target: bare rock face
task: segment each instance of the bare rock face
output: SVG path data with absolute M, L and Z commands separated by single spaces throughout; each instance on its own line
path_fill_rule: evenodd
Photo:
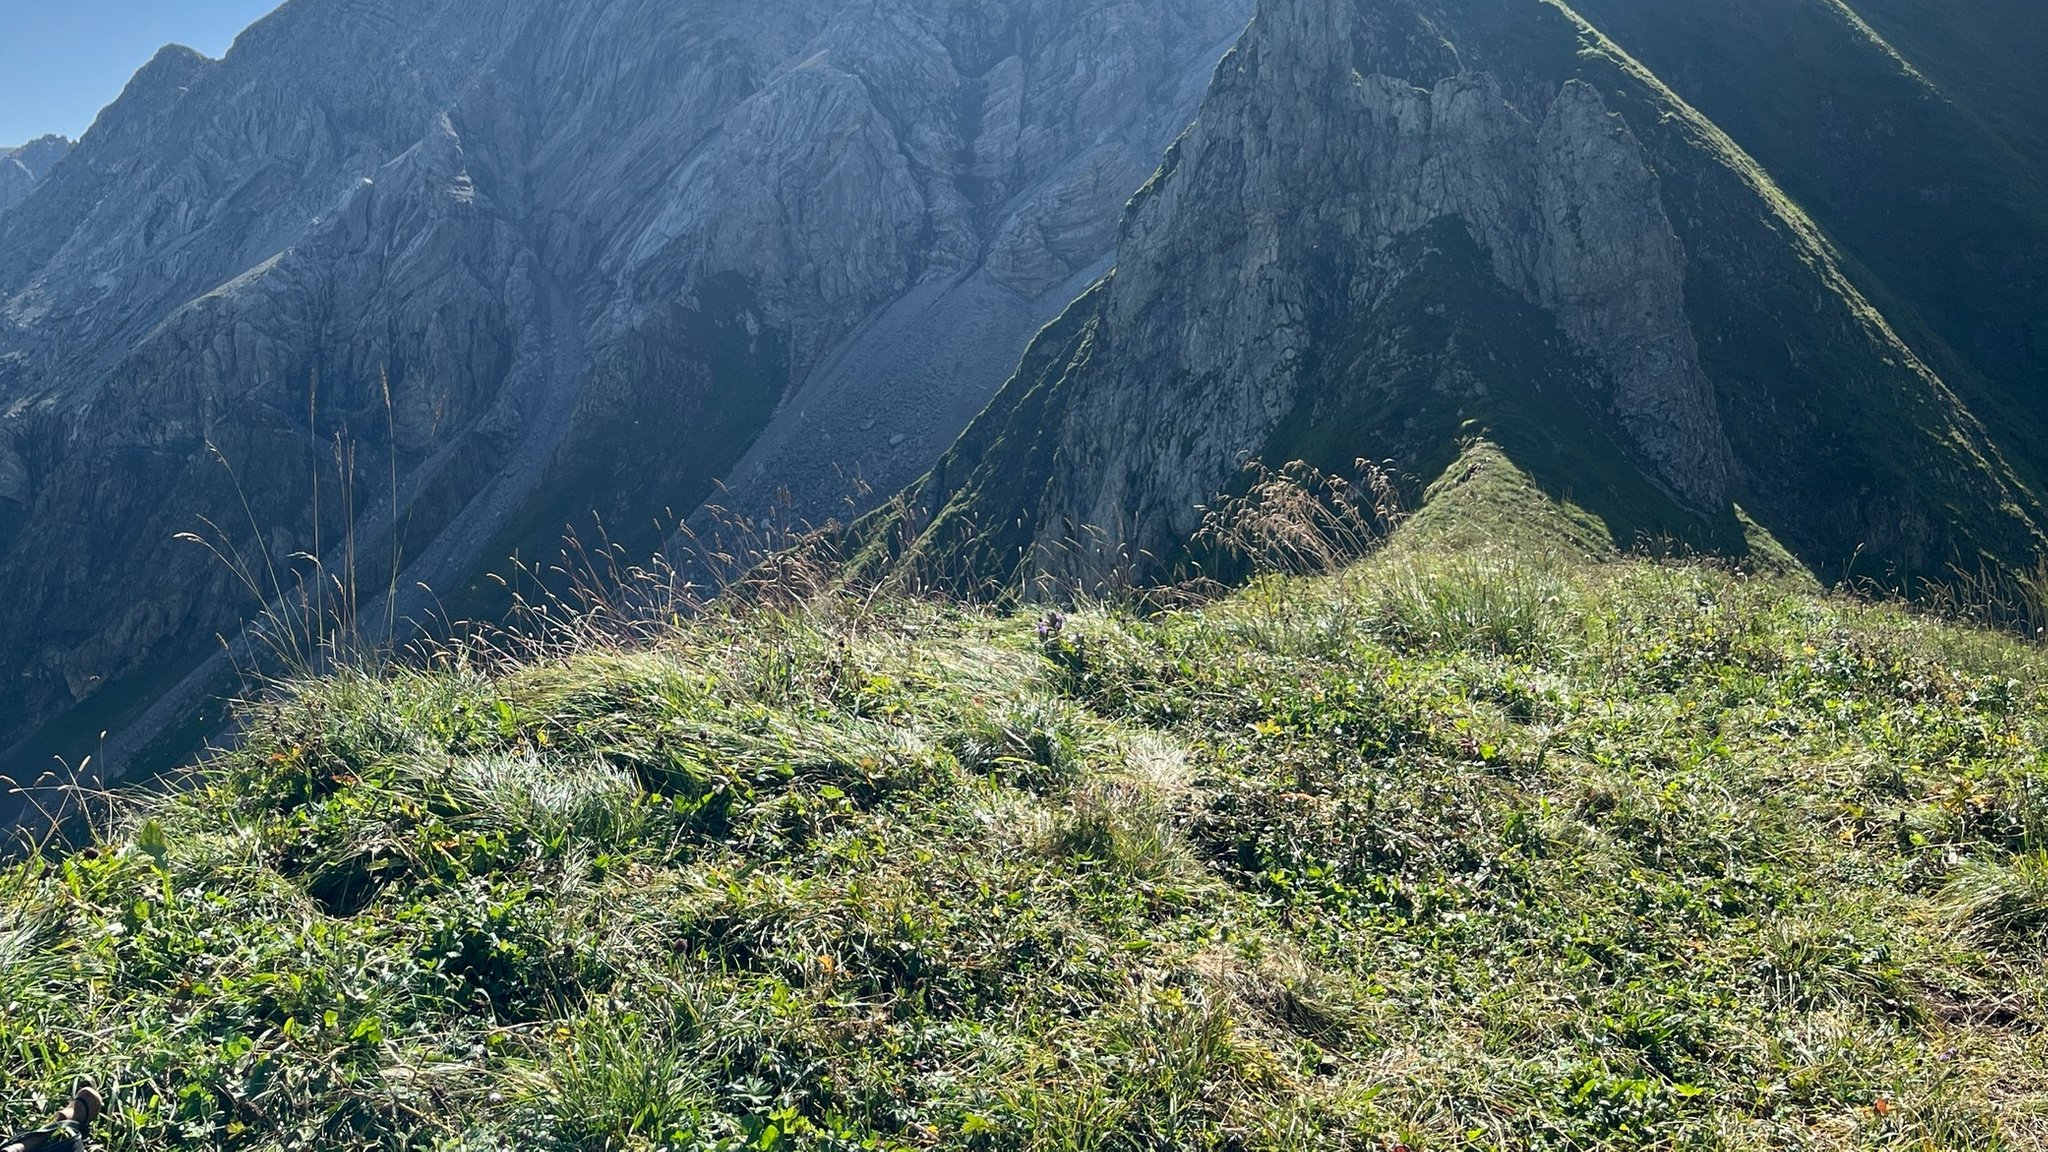
M 1685 260 L 1642 146 L 1589 85 L 1574 80 L 1527 114 L 1512 105 L 1491 73 L 1461 73 L 1432 80 L 1429 87 L 1384 74 L 1360 75 L 1330 93 L 1311 92 L 1288 112 L 1312 123 L 1311 145 L 1266 139 L 1263 105 L 1234 117 L 1213 108 L 1179 149 L 1184 158 L 1215 154 L 1219 135 L 1233 132 L 1247 171 L 1230 204 L 1191 204 L 1175 193 L 1185 170 L 1176 167 L 1130 219 L 1131 237 L 1108 300 L 1105 331 L 1141 365 L 1173 364 L 1178 372 L 1145 376 L 1170 386 L 1174 378 L 1233 382 L 1194 437 L 1164 437 L 1139 452 L 1171 453 L 1122 474 L 1168 482 L 1170 536 L 1193 531 L 1195 511 L 1253 446 L 1301 400 L 1319 306 L 1310 297 L 1330 285 L 1303 274 L 1302 259 L 1365 260 L 1353 293 L 1402 274 L 1369 259 L 1442 220 L 1458 220 L 1485 252 L 1500 284 L 1551 312 L 1594 367 L 1586 386 L 1598 391 L 1660 480 L 1687 501 L 1706 508 L 1727 500 L 1727 447 L 1684 309 Z M 1263 58 L 1243 66 L 1298 76 L 1328 75 L 1316 57 L 1350 41 L 1344 29 L 1306 23 L 1307 41 L 1254 45 Z M 1082 435 L 1117 437 L 1140 413 L 1181 407 L 1147 388 L 1104 391 L 1106 405 L 1073 422 Z M 1089 505 L 1057 508 L 1057 517 L 1079 524 L 1114 524 L 1135 495 L 1118 484 L 1099 490 Z M 1206 323 L 1186 327 L 1182 305 L 1195 270 L 1214 281 L 1201 306 Z M 1225 229 L 1231 243 L 1209 248 L 1210 227 Z
M 457 590 L 496 550 L 596 508 L 616 521 L 693 508 L 764 434 L 807 468 L 776 471 L 756 495 L 795 481 L 823 509 L 836 475 L 873 469 L 888 484 L 915 477 L 1002 382 L 1029 337 L 1109 255 L 1118 212 L 1192 114 L 1217 59 L 1250 17 L 1251 0 L 798 0 L 766 6 L 723 0 L 299 0 L 247 31 L 224 61 L 166 48 L 31 195 L 0 216 L 0 587 L 1 745 L 63 710 L 100 696 L 117 732 L 171 724 L 205 676 L 203 656 L 255 603 L 205 551 L 172 539 L 207 517 L 250 556 L 269 555 L 285 590 L 309 568 L 288 558 L 349 538 L 402 618 L 432 605 L 416 586 Z M 875 434 L 824 441 L 791 399 L 827 375 L 830 406 L 861 412 Z M 958 320 L 980 324 L 973 347 L 943 335 Z M 188 691 L 151 710 L 183 672 Z M 397 538 L 402 572 L 383 572 Z
M 1739 543 L 1738 507 L 1822 568 L 1867 547 L 1899 571 L 1933 572 L 1960 556 L 2022 560 L 2041 540 L 2040 502 L 2005 465 L 1987 433 L 1842 272 L 1811 222 L 1720 132 L 1567 8 L 1537 0 L 1263 0 L 1249 31 L 1221 67 L 1198 119 L 1124 217 L 1114 273 L 1044 334 L 1001 397 L 911 497 L 936 522 L 919 555 L 965 584 L 1100 586 L 1124 566 L 1159 567 L 1183 552 L 1203 513 L 1252 456 L 1344 466 L 1354 458 L 1391 459 L 1425 480 L 1455 456 L 1460 438 L 1484 430 L 1556 490 L 1587 499 L 1619 534 L 1675 532 Z
M 70 150 L 71 142 L 63 137 L 50 135 L 13 149 L 0 149 L 0 213 L 27 197 L 30 191 L 46 177 L 49 171 Z

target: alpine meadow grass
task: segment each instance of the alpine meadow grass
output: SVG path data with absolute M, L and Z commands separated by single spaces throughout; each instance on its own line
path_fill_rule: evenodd
M 567 626 L 550 642 L 449 645 L 429 660 L 299 677 L 245 704 L 237 738 L 167 793 L 125 800 L 81 849 L 46 848 L 0 870 L 0 1128 L 29 1124 L 89 1080 L 108 1095 L 108 1148 L 305 1149 L 2024 1149 L 2048 1142 L 2048 864 L 2048 658 L 2028 642 L 1783 580 L 1694 564 L 1405 542 L 1382 550 L 1363 535 L 1348 565 L 1317 559 L 1166 610 L 1111 606 L 1007 612 L 805 583 L 802 594 L 733 597 L 635 627 Z

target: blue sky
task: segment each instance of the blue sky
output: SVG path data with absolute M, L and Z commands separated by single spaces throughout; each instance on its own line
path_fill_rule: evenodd
M 216 58 L 225 52 L 237 32 L 279 5 L 279 0 L 0 0 L 0 146 L 11 146 L 50 132 L 76 137 L 88 127 L 100 108 L 114 99 L 132 74 L 166 43 L 182 43 Z

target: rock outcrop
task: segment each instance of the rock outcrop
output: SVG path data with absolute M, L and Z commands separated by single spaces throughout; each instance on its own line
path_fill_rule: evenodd
M 223 61 L 166 48 L 28 198 L 0 217 L 0 587 L 1 745 L 71 709 L 67 730 L 114 728 L 113 759 L 191 713 L 219 662 L 205 657 L 258 604 L 208 552 L 173 538 L 210 520 L 274 597 L 317 578 L 299 554 L 320 554 L 331 577 L 353 557 L 360 615 L 404 619 L 461 590 L 485 564 L 596 509 L 614 526 L 693 508 L 764 433 L 772 433 L 774 483 L 829 511 L 838 474 L 871 471 L 893 484 L 917 475 L 1002 383 L 1031 334 L 1106 263 L 1121 208 L 1192 114 L 1218 58 L 1246 24 L 1251 0 L 810 0 L 770 5 L 654 0 L 299 0 L 246 31 Z M 21 744 L 15 761 L 89 750 Z
M 1199 118 L 1124 218 L 1115 271 L 1042 336 L 1011 385 L 906 503 L 935 519 L 918 553 L 938 577 L 1019 587 L 1042 577 L 1082 589 L 1181 557 L 1206 505 L 1229 491 L 1250 456 L 1345 466 L 1354 458 L 1389 459 L 1425 482 L 1456 456 L 1461 438 L 1485 431 L 1542 480 L 1596 510 L 1625 545 L 1652 534 L 1740 547 L 1745 513 L 1821 571 L 1837 573 L 1850 557 L 1903 582 L 1986 560 L 2026 565 L 2041 545 L 2042 506 L 1982 425 L 1852 281 L 1817 228 L 1733 142 L 1570 9 L 1544 0 L 1264 0 L 1248 33 L 1222 66 Z

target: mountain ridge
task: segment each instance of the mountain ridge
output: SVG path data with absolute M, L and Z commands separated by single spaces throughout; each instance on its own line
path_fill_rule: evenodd
M 198 724 L 229 660 L 201 644 L 314 574 L 301 559 L 254 599 L 209 557 L 171 538 L 203 511 L 248 555 L 378 555 L 350 618 L 390 622 L 494 612 L 575 522 L 620 554 L 648 554 L 679 520 L 700 536 L 726 516 L 818 522 L 906 493 L 855 537 L 890 541 L 944 588 L 1097 588 L 1213 563 L 1195 541 L 1206 508 L 1242 489 L 1246 461 L 1386 465 L 1418 500 L 1484 439 L 1621 546 L 1791 554 L 1818 577 L 1914 589 L 2029 572 L 2043 550 L 2048 371 L 2048 196 L 2022 91 L 1960 76 L 1952 44 L 1978 42 L 2004 11 L 1999 0 L 1968 0 L 1940 28 L 1886 3 L 1788 0 L 1770 36 L 1754 0 L 1387 0 L 1046 0 L 1016 8 L 975 0 L 810 0 L 749 24 L 736 3 L 673 13 L 647 0 L 593 0 L 541 14 L 496 0 L 293 5 L 251 29 L 222 62 L 166 48 L 32 197 L 0 220 L 0 576 L 25 593 L 0 611 L 23 690 L 0 711 L 17 766 L 64 749 L 132 759 L 151 736 Z M 328 39 L 390 72 L 344 82 L 305 56 Z
M 1223 69 L 1196 123 L 1125 217 L 1116 270 L 1073 319 L 1050 333 L 981 423 L 904 502 L 933 521 L 917 555 L 943 584 L 1022 587 L 1044 578 L 1085 590 L 1133 566 L 1155 572 L 1183 556 L 1203 514 L 1251 456 L 1345 469 L 1355 457 L 1394 460 L 1418 489 L 1449 465 L 1474 427 L 1501 441 L 1553 491 L 1599 505 L 1619 541 L 1674 535 L 1699 547 L 1742 547 L 1736 518 L 1751 517 L 1829 580 L 1855 570 L 1907 585 L 1985 568 L 2026 569 L 2041 552 L 2042 501 L 1989 429 L 1868 298 L 1834 240 L 1730 137 L 1570 7 L 1527 0 L 1358 5 L 1338 0 L 1269 0 Z M 1632 458 L 1634 476 L 1616 476 L 1606 458 Z M 1540 155 L 1552 146 L 1571 159 L 1545 169 Z M 1727 451 L 1726 488 L 1708 462 Z
M 920 472 L 1002 379 L 1029 332 L 1065 299 L 1053 290 L 1106 256 L 1115 214 L 1183 123 L 1224 45 L 1250 14 L 1247 0 L 1044 0 L 1020 7 L 975 0 L 804 0 L 763 21 L 756 6 L 597 0 L 539 9 L 498 0 L 290 4 L 246 31 L 222 61 L 170 47 L 146 66 L 36 195 L 0 218 L 0 578 L 22 593 L 0 609 L 1 658 L 20 689 L 0 711 L 0 744 L 84 703 L 133 712 L 158 686 L 201 668 L 210 640 L 258 605 L 204 551 L 173 541 L 205 515 L 250 556 L 267 547 L 282 569 L 273 600 L 312 571 L 285 558 L 352 541 L 383 592 L 394 531 L 404 563 L 393 613 L 365 592 L 351 610 L 403 620 L 439 610 L 419 584 L 456 603 L 514 549 L 529 559 L 590 514 L 654 547 L 657 514 L 694 508 L 764 430 L 798 417 L 781 404 L 868 322 L 922 286 L 940 284 L 935 319 L 986 315 L 989 338 L 928 369 L 924 344 L 897 340 L 847 384 L 892 425 L 852 445 L 791 438 L 819 458 L 878 452 L 893 484 Z M 911 373 L 931 379 L 924 394 L 894 397 L 880 384 Z M 805 495 L 832 508 L 824 468 Z M 354 485 L 355 524 L 338 501 Z

